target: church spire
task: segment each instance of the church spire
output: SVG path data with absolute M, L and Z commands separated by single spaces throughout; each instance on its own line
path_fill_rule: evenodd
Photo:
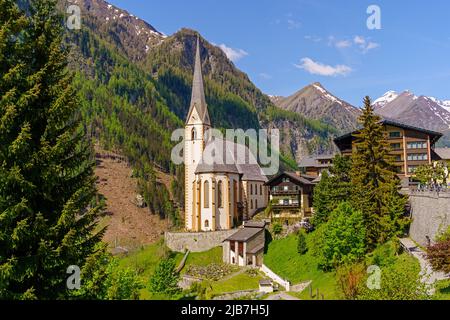
M 206 102 L 204 91 L 203 80 L 201 68 L 200 45 L 199 36 L 197 36 L 197 43 L 194 72 L 192 88 L 192 93 L 190 107 L 187 119 L 188 122 L 191 117 L 194 110 L 195 109 L 201 120 L 204 124 L 210 125 L 210 120 Z

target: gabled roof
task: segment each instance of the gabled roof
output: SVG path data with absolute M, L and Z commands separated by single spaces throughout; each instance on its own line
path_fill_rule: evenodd
M 206 124 L 211 125 L 205 97 L 203 82 L 202 71 L 201 59 L 200 54 L 200 44 L 199 37 L 197 37 L 197 44 L 195 62 L 191 99 L 189 112 L 188 113 L 187 120 L 188 122 L 195 108 L 199 116 L 201 121 Z
M 195 171 L 196 174 L 207 173 L 236 173 L 242 175 L 241 179 L 244 181 L 257 181 L 266 182 L 267 178 L 264 174 L 255 157 L 251 152 L 249 148 L 243 145 L 219 138 L 215 138 L 214 140 L 209 140 L 206 144 L 204 152 L 200 161 Z M 212 158 L 205 158 L 209 156 Z
M 389 125 L 402 128 L 408 130 L 417 131 L 430 135 L 433 143 L 440 139 L 443 135 L 442 133 L 423 128 L 403 123 L 396 120 L 385 118 L 380 121 L 381 124 L 385 125 Z M 355 130 L 351 132 L 345 134 L 334 139 L 335 143 L 346 139 L 351 137 L 362 128 L 360 127 Z
M 443 160 L 450 160 L 450 148 L 435 148 L 434 150 L 437 155 Z
M 273 177 L 268 181 L 264 184 L 269 185 L 276 180 L 282 176 L 286 176 L 298 182 L 299 183 L 307 185 L 312 185 L 313 183 L 309 180 L 305 178 L 294 173 L 286 172 L 281 172 Z
M 223 241 L 236 241 L 245 242 L 257 235 L 258 233 L 263 232 L 264 232 L 264 228 L 247 228 L 243 227 L 245 228 L 240 229 L 235 233 Z

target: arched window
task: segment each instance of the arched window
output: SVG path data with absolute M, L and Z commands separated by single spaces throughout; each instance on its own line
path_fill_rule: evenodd
M 253 184 L 250 184 L 250 195 L 253 195 Z
M 251 198 L 250 203 L 250 209 L 253 209 L 253 201 Z
M 205 220 L 204 223 L 204 228 L 209 228 L 209 220 Z
M 255 209 L 259 208 L 258 207 L 258 202 L 256 198 L 255 200 Z
M 204 184 L 204 208 L 209 208 L 209 181 L 205 181 Z
M 191 140 L 196 140 L 197 136 L 197 132 L 195 128 L 195 126 L 191 131 Z
M 264 194 L 262 192 L 262 183 L 260 186 L 260 195 Z
M 223 185 L 222 181 L 219 181 L 217 185 L 218 193 L 218 197 L 217 201 L 218 205 L 219 208 L 223 208 Z

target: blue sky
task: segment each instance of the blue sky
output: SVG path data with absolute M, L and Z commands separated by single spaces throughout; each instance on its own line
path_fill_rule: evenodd
M 286 96 L 313 82 L 319 81 L 332 93 L 356 106 L 360 106 L 365 95 L 377 98 L 389 90 L 403 91 L 407 89 L 418 95 L 427 95 L 442 99 L 450 99 L 450 2 L 446 0 L 412 1 L 405 0 L 385 1 L 370 0 L 286 0 L 282 1 L 268 0 L 197 0 L 193 1 L 179 0 L 111 0 L 109 2 L 140 17 L 168 36 L 185 26 L 197 30 L 209 41 L 223 47 L 239 69 L 248 74 L 252 81 L 265 93 Z M 370 15 L 366 12 L 369 5 L 377 5 L 381 12 L 381 29 L 369 30 L 366 22 Z

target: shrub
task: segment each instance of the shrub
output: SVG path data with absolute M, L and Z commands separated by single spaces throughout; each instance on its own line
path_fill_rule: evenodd
M 170 295 L 174 295 L 179 293 L 180 289 L 178 286 L 179 274 L 175 270 L 175 262 L 172 258 L 162 260 L 159 264 L 158 264 L 154 273 L 150 279 L 150 292 L 155 293 L 162 293 Z
M 356 261 L 364 256 L 366 249 L 365 240 L 366 234 L 366 230 L 364 226 L 363 216 L 360 211 L 356 211 L 346 203 L 341 203 L 333 212 L 329 222 L 324 224 L 323 239 L 323 245 L 320 250 L 320 266 L 324 269 L 331 269 L 343 263 L 351 263 Z
M 302 229 L 300 230 L 299 231 L 297 241 L 297 252 L 301 255 L 305 254 L 307 251 L 308 250 L 306 242 L 306 232 Z
M 283 229 L 281 224 L 277 223 L 275 223 L 272 228 L 273 233 L 276 235 L 282 234 L 281 233 Z
M 336 269 L 336 277 L 338 290 L 344 299 L 351 300 L 356 299 L 359 294 L 361 290 L 361 284 L 366 274 L 365 269 L 365 265 L 361 263 L 357 263 L 359 264 L 344 265 Z
M 371 253 L 367 255 L 366 261 L 367 265 L 376 265 L 381 267 L 391 265 L 397 260 L 396 256 L 399 251 L 399 243 L 397 239 L 394 239 L 390 241 L 375 248 Z
M 433 270 L 448 273 L 450 272 L 450 240 L 444 240 L 446 241 L 441 241 L 429 247 L 427 251 L 427 257 L 430 262 L 432 266 Z
M 358 300 L 418 300 L 429 299 L 427 292 L 429 288 L 421 281 L 420 268 L 419 264 L 415 258 L 406 255 L 402 255 L 393 265 L 381 268 L 380 289 L 371 289 L 364 285 L 361 286 L 361 292 L 358 296 Z M 372 274 L 367 277 L 374 276 Z

